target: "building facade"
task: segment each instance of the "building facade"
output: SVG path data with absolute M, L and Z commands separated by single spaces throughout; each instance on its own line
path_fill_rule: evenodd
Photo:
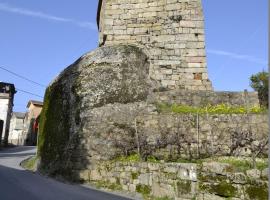
M 10 144 L 17 145 L 23 145 L 24 143 L 23 131 L 24 125 L 25 113 L 15 112 L 13 112 L 12 115 L 10 123 L 9 141 Z
M 2 122 L 3 126 L 2 131 L 0 129 L 0 144 L 2 144 L 2 141 L 6 146 L 8 143 L 10 122 L 13 106 L 14 94 L 16 93 L 15 86 L 12 84 L 8 83 L 0 82 L 0 119 Z
M 39 116 L 42 110 L 43 104 L 43 102 L 38 101 L 34 100 L 30 100 L 27 105 L 28 111 L 25 116 L 24 123 L 24 128 L 23 132 L 24 138 L 24 145 L 36 145 L 37 143 L 37 136 L 38 132 L 37 127 Z
M 172 89 L 207 90 L 212 90 L 212 85 L 208 77 L 206 62 L 204 23 L 204 18 L 202 8 L 201 0 L 123 0 L 99 0 L 99 6 L 97 16 L 97 21 L 99 29 L 99 45 L 130 44 L 136 45 L 142 47 L 149 58 L 151 64 L 150 69 L 150 78 L 161 87 Z

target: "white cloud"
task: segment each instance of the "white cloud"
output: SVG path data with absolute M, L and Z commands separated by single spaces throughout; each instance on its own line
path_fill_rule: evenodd
M 4 3 L 0 3 L 0 11 L 3 11 L 12 13 L 22 15 L 39 18 L 53 21 L 65 23 L 70 23 L 78 26 L 83 28 L 87 28 L 92 30 L 96 30 L 96 24 L 91 22 L 82 21 L 78 21 L 73 19 L 67 18 L 59 17 L 45 13 L 38 11 L 34 11 L 18 7 L 14 7 Z
M 238 54 L 237 53 L 229 52 L 221 50 L 210 49 L 206 51 L 210 54 L 211 54 L 223 56 L 226 56 L 234 59 L 238 59 L 245 60 L 251 62 L 258 63 L 256 64 L 265 65 L 263 66 L 267 65 L 267 61 L 259 58 L 254 57 L 254 56 Z

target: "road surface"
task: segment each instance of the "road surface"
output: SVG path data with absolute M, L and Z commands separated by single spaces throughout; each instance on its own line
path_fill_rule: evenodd
M 44 177 L 38 174 L 27 171 L 20 167 L 20 162 L 25 159 L 30 155 L 35 154 L 35 147 L 17 147 L 13 148 L 7 149 L 0 151 L 0 199 L 3 200 L 128 200 L 128 198 L 118 196 L 111 194 L 88 188 L 83 186 L 77 185 L 72 185 L 59 182 L 50 178 Z

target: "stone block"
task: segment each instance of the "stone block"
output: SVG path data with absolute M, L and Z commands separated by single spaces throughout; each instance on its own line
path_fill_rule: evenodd
M 98 170 L 91 170 L 90 173 L 90 180 L 93 181 L 97 181 L 102 180 L 102 176 L 100 174 Z
M 221 175 L 226 175 L 232 172 L 233 169 L 231 165 L 226 163 L 212 162 L 203 162 L 203 166 L 202 170 L 205 172 L 215 173 Z
M 246 173 L 249 178 L 255 179 L 259 179 L 261 175 L 261 171 L 257 169 L 250 169 L 252 170 L 247 170 Z
M 149 185 L 150 179 L 150 174 L 144 173 L 146 174 L 140 174 L 138 178 L 139 182 L 139 184 L 148 185 Z
M 89 170 L 82 170 L 84 171 L 80 171 L 79 174 L 79 179 L 83 181 L 89 181 L 90 177 L 89 179 Z

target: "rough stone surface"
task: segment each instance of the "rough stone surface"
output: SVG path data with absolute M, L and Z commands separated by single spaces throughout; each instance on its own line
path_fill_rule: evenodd
M 202 9 L 201 0 L 194 0 L 190 1 L 184 0 L 171 1 L 157 0 L 156 1 L 150 0 L 105 0 L 101 1 L 98 14 L 99 36 L 99 42 L 100 46 L 104 45 L 119 44 L 135 44 L 140 46 L 147 50 L 150 61 L 150 75 L 151 79 L 157 81 L 156 87 L 163 87 L 172 89 L 177 88 L 182 88 L 192 90 L 212 90 L 211 82 L 209 80 L 206 65 L 205 40 L 204 27 L 204 19 Z
M 257 169 L 251 169 L 253 170 L 249 170 L 246 172 L 248 177 L 258 179 L 261 177 L 261 171 Z
M 145 195 L 151 195 L 155 197 L 163 198 L 167 197 L 180 200 L 191 199 L 210 200 L 208 199 L 219 200 L 227 199 L 242 200 L 267 199 L 267 188 L 268 182 L 263 180 L 258 177 L 245 175 L 245 172 L 240 173 L 234 170 L 233 166 L 229 164 L 219 163 L 218 162 L 197 164 L 191 163 L 162 163 L 124 162 L 116 161 L 114 162 L 103 162 L 88 171 L 94 176 L 90 176 L 88 181 L 101 182 L 108 182 L 112 184 L 117 182 L 123 190 L 127 190 L 131 192 L 137 191 Z M 85 181 L 85 175 L 81 172 L 82 176 L 80 179 Z M 239 182 L 239 174 L 241 177 L 241 182 Z M 182 173 L 181 177 L 177 176 Z
M 262 147 L 262 154 L 267 155 L 268 146 L 266 144 L 268 137 L 268 116 L 264 114 L 251 114 L 247 115 L 231 114 L 229 115 L 223 114 L 203 115 L 189 114 L 152 114 L 140 115 L 136 117 L 137 129 L 137 133 L 141 139 L 141 144 L 148 144 L 141 148 L 142 152 L 147 151 L 152 155 L 162 160 L 176 160 L 182 157 L 189 158 L 209 156 L 213 155 L 218 156 L 224 156 L 228 155 L 235 156 L 251 156 Z M 255 147 L 254 143 L 260 144 Z
M 213 92 L 207 74 L 204 41 L 203 18 L 200 0 L 144 0 L 108 0 L 101 3 L 100 18 L 100 48 L 83 56 L 61 73 L 50 85 L 47 89 L 41 118 L 38 153 L 40 157 L 39 169 L 51 175 L 61 175 L 71 180 L 94 181 L 104 181 L 119 185 L 125 190 L 138 191 L 159 197 L 167 196 L 177 199 L 193 199 L 197 194 L 199 199 L 223 199 L 228 197 L 238 199 L 255 199 L 266 193 L 266 172 L 250 171 L 244 173 L 231 171 L 229 164 L 205 163 L 201 165 L 177 163 L 149 163 L 143 162 L 135 163 L 115 162 L 115 158 L 139 152 L 143 160 L 149 158 L 172 162 L 185 158 L 194 159 L 203 157 L 228 155 L 249 156 L 262 149 L 262 154 L 266 154 L 268 147 L 264 145 L 268 135 L 268 117 L 264 114 L 223 115 L 165 114 L 158 113 L 156 103 L 174 103 L 193 106 L 215 105 L 223 103 L 235 106 L 259 106 L 257 93 L 231 92 Z
M 149 99 L 150 102 L 160 102 L 172 104 L 177 104 L 193 106 L 200 107 L 200 106 L 213 105 L 224 104 L 234 106 L 243 106 L 250 107 L 259 106 L 260 104 L 257 92 L 246 92 L 248 93 L 243 92 L 215 91 L 199 91 L 183 90 L 180 89 L 176 90 L 158 92 L 154 92 Z
M 120 46 L 103 47 L 85 55 L 61 73 L 53 83 L 47 88 L 40 132 L 39 151 L 41 155 L 41 165 L 48 170 L 56 171 L 61 169 L 61 173 L 69 172 L 71 169 L 85 167 L 93 160 L 108 159 L 117 154 L 117 151 L 111 151 L 112 141 L 134 137 L 134 130 L 126 126 L 136 113 L 146 111 L 146 105 L 142 101 L 147 99 L 150 85 L 148 81 L 149 67 L 147 57 L 139 48 L 131 46 L 119 45 Z

